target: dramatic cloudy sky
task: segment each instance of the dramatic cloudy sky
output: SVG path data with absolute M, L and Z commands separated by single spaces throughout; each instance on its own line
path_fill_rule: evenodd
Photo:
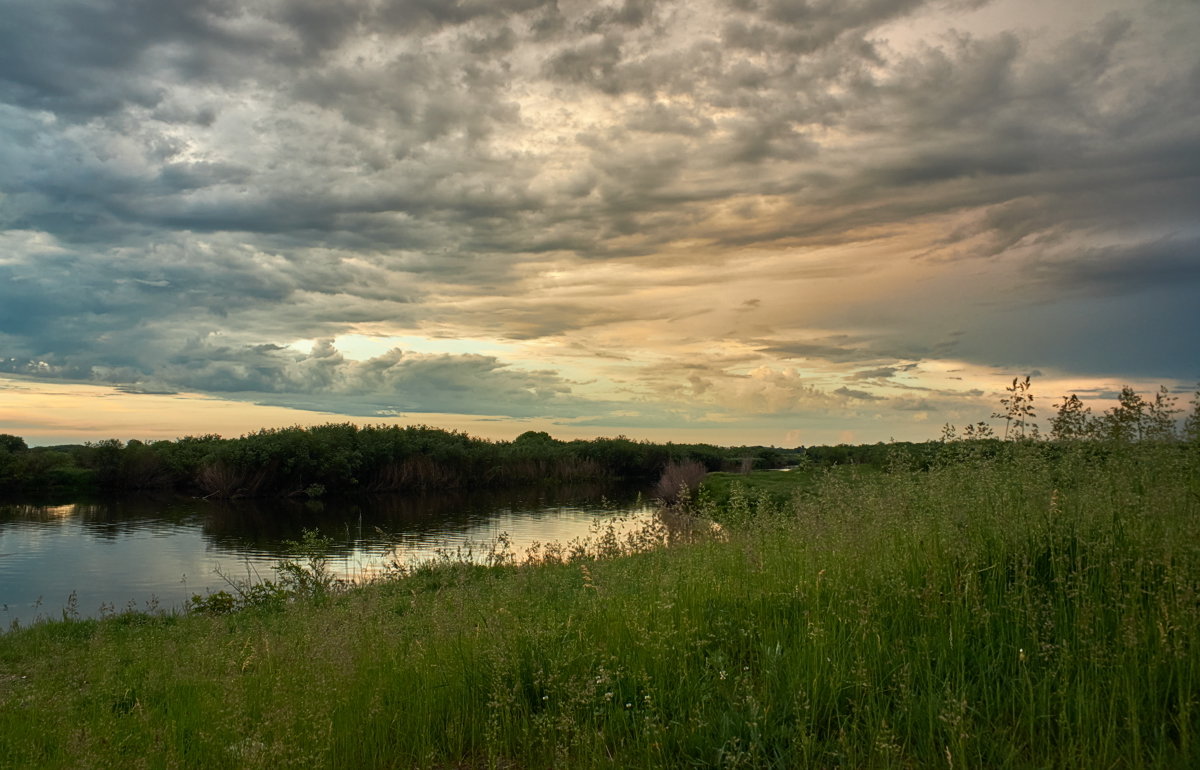
M 436 424 L 503 439 L 534 428 L 562 437 L 605 435 L 777 445 L 937 437 L 940 425 L 986 419 L 1013 375 L 1032 373 L 1044 418 L 1053 399 L 1070 391 L 1098 400 L 1123 384 L 1188 392 L 1200 374 L 1200 8 L 1195 0 L 267 0 L 0 0 L 0 429 L 43 443 L 113 436 L 142 438 L 336 420 Z

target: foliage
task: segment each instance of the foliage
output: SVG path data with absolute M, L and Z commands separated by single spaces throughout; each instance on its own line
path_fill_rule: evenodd
M 493 442 L 426 426 L 358 426 L 349 423 L 262 430 L 231 440 L 212 435 L 153 442 L 104 440 L 48 455 L 45 450 L 0 453 L 0 490 L 13 491 L 56 488 L 104 490 L 172 489 L 212 498 L 313 496 L 430 489 L 486 487 L 554 481 L 572 481 L 616 478 L 653 480 L 671 462 L 695 461 L 712 470 L 747 461 L 758 466 L 773 467 L 791 462 L 793 454 L 767 447 L 724 448 L 703 444 L 656 444 L 619 437 L 563 442 L 543 432 L 526 432 L 511 442 Z
M 655 487 L 655 496 L 663 505 L 670 506 L 685 505 L 692 494 L 698 490 L 707 473 L 705 466 L 696 460 L 673 462 L 668 463 Z
M 24 439 L 21 437 L 10 434 L 0 434 L 0 454 L 22 452 L 27 451 L 28 448 Z
M 1191 400 L 1192 410 L 1186 417 L 1183 428 L 1183 439 L 1191 443 L 1200 446 L 1200 386 L 1196 386 L 1198 387 Z
M 1091 432 L 1091 425 L 1090 408 L 1085 406 L 1075 393 L 1068 397 L 1064 396 L 1056 414 L 1051 420 L 1051 438 L 1058 440 L 1080 440 L 1088 437 Z
M 1098 429 L 1103 438 L 1118 443 L 1128 443 L 1143 438 L 1146 420 L 1146 401 L 1128 385 L 1121 389 L 1118 399 L 1118 404 L 1105 412 L 1101 417 Z
M 1175 405 L 1178 399 L 1164 386 L 1161 385 L 1152 402 L 1148 402 L 1146 406 L 1145 425 L 1143 431 L 1144 439 L 1152 441 L 1172 441 L 1176 438 L 1175 431 L 1175 415 L 1179 412 Z
M 190 611 L 212 615 L 220 615 L 251 609 L 277 611 L 283 609 L 288 603 L 300 600 L 321 601 L 327 600 L 340 583 L 328 565 L 328 555 L 333 539 L 321 535 L 316 529 L 304 529 L 301 541 L 287 542 L 290 557 L 282 560 L 274 567 L 277 580 L 237 579 L 222 575 L 232 591 L 223 590 L 203 595 L 193 595 L 187 606 Z

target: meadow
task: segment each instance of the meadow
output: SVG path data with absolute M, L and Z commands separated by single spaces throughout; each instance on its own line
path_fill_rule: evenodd
M 984 453 L 961 441 L 929 465 L 898 452 L 883 469 L 840 466 L 712 480 L 683 499 L 653 529 L 625 536 L 599 531 L 592 542 L 538 549 L 527 561 L 500 548 L 490 566 L 466 565 L 449 558 L 366 585 L 339 586 L 323 578 L 319 547 L 302 552 L 262 596 L 242 596 L 240 612 L 210 601 L 181 616 L 123 615 L 101 621 L 65 619 L 0 635 L 0 764 L 13 767 L 882 767 L 1178 768 L 1200 766 L 1200 469 L 1194 443 L 1133 443 L 1099 453 L 1083 443 L 1012 442 Z

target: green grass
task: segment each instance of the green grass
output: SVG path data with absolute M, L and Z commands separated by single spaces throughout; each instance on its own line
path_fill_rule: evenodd
M 801 466 L 788 470 L 774 470 L 756 471 L 746 474 L 723 472 L 708 473 L 700 487 L 714 504 L 724 506 L 729 502 L 735 489 L 740 488 L 755 498 L 765 493 L 776 503 L 783 503 L 789 500 L 798 492 L 811 488 L 823 473 L 848 472 L 846 468 L 826 469 Z
M 1200 493 L 1195 456 L 1182 450 L 1136 448 L 1101 462 L 1069 454 L 1051 462 L 1034 452 L 913 472 L 818 474 L 785 501 L 735 486 L 706 512 L 726 521 L 725 537 L 609 558 L 490 568 L 446 564 L 281 611 L 50 623 L 0 636 L 0 764 L 15 767 L 934 767 L 1200 767 Z

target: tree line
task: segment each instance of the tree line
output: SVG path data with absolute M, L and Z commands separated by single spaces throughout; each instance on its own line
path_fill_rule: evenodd
M 1013 378 L 992 418 L 1004 421 L 999 431 L 983 420 L 960 429 L 948 423 L 937 440 L 783 449 L 759 446 L 721 447 L 709 444 L 661 444 L 619 437 L 561 441 L 542 431 L 527 431 L 512 441 L 491 441 L 428 426 L 360 426 L 350 423 L 262 430 L 235 438 L 206 435 L 151 442 L 106 440 L 79 445 L 29 448 L 21 437 L 0 433 L 0 493 L 76 492 L 163 490 L 214 498 L 304 496 L 458 488 L 484 488 L 540 482 L 616 479 L 654 481 L 670 463 L 699 462 L 708 471 L 778 468 L 802 462 L 815 467 L 856 464 L 883 469 L 899 463 L 907 467 L 925 467 L 952 460 L 968 450 L 974 456 L 998 455 L 1013 443 L 1044 445 L 1046 452 L 1061 444 L 1087 442 L 1095 453 L 1133 443 L 1180 443 L 1200 446 L 1200 388 L 1192 398 L 1188 415 L 1178 407 L 1178 398 L 1164 387 L 1147 399 L 1128 386 L 1120 389 L 1115 406 L 1096 414 L 1075 394 L 1063 396 L 1049 422 L 1049 433 L 1040 432 L 1030 377 Z
M 795 453 L 770 447 L 720 447 L 708 444 L 659 444 L 623 437 L 560 441 L 541 431 L 528 431 L 512 441 L 491 441 L 428 426 L 362 426 L 348 423 L 260 430 L 235 439 L 206 435 L 150 442 L 109 439 L 80 445 L 29 448 L 21 437 L 0 433 L 0 493 L 164 490 L 215 498 L 305 496 L 435 489 L 496 487 L 545 481 L 614 480 L 654 480 L 669 462 L 698 461 L 710 470 L 780 467 L 795 461 Z
M 948 423 L 942 427 L 940 439 L 923 442 L 881 442 L 873 444 L 809 447 L 805 454 L 806 463 L 819 467 L 854 464 L 880 469 L 898 465 L 908 468 L 927 468 L 939 463 L 952 462 L 963 457 L 982 458 L 1000 456 L 1015 444 L 1038 448 L 1043 454 L 1054 455 L 1070 444 L 1076 452 L 1082 447 L 1097 457 L 1107 455 L 1133 444 L 1173 444 L 1200 448 L 1200 385 L 1189 403 L 1191 408 L 1186 414 L 1178 405 L 1179 399 L 1163 385 L 1151 398 L 1144 397 L 1129 386 L 1121 387 L 1114 406 L 1095 415 L 1075 393 L 1062 397 L 1049 421 L 1049 433 L 1042 432 L 1038 423 L 1031 377 L 1014 377 L 1000 400 L 1000 408 L 990 418 L 1004 421 L 998 430 L 984 419 L 960 428 Z
M 1096 415 L 1075 393 L 1063 396 L 1050 420 L 1049 439 L 1059 441 L 1088 441 L 1121 444 L 1146 441 L 1164 443 L 1181 442 L 1200 443 L 1200 385 L 1190 402 L 1191 410 L 1180 422 L 1183 411 L 1178 405 L 1179 399 L 1164 385 L 1150 398 L 1146 398 L 1129 386 L 1123 386 L 1119 392 L 1116 405 Z M 1014 377 L 1000 401 L 1001 409 L 991 416 L 1004 421 L 1001 439 L 1017 441 L 1044 439 L 1037 422 L 1031 377 Z M 943 429 L 942 441 L 996 438 L 997 434 L 986 422 L 967 426 L 960 437 L 954 425 L 947 424 Z

